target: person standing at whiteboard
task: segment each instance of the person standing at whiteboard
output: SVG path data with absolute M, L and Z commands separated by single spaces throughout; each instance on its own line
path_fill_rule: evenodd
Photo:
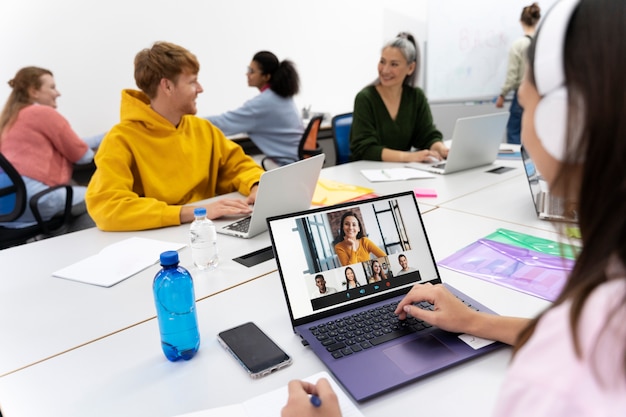
M 496 108 L 503 108 L 505 97 L 512 89 L 514 91 L 513 98 L 509 110 L 510 114 L 507 126 L 507 143 L 520 144 L 521 121 L 523 110 L 518 102 L 517 95 L 517 90 L 521 82 L 524 73 L 526 52 L 534 36 L 537 24 L 540 18 L 540 8 L 536 2 L 531 5 L 523 8 L 520 21 L 524 34 L 525 35 L 514 42 L 509 52 L 506 80 L 496 101 Z
M 366 87 L 357 94 L 354 104 L 353 121 L 350 136 L 350 147 L 353 160 L 372 160 L 396 162 L 419 162 L 432 159 L 442 160 L 448 156 L 448 148 L 443 144 L 441 132 L 435 127 L 427 99 L 423 91 L 415 86 L 419 64 L 418 60 L 419 52 L 413 36 L 407 33 L 400 33 L 397 37 L 389 42 L 383 47 L 378 66 L 378 78 L 373 84 Z
M 210 116 L 206 118 L 226 135 L 232 135 L 240 133 L 246 133 L 263 154 L 272 156 L 280 164 L 283 156 L 283 164 L 298 160 L 298 146 L 304 132 L 302 119 L 294 101 L 293 96 L 299 92 L 299 77 L 294 65 L 291 61 L 287 60 L 280 61 L 271 51 L 260 51 L 254 55 L 247 71 L 248 85 L 259 89 L 261 93 L 243 104 L 240 108 L 226 112 L 220 115 Z

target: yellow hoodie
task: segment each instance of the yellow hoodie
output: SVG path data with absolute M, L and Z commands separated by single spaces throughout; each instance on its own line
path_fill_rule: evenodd
M 227 139 L 223 133 L 206 120 L 190 115 L 183 116 L 179 125 L 175 126 L 151 108 L 149 99 L 143 92 L 125 89 L 122 93 L 121 112 L 121 122 L 111 129 L 101 143 L 95 158 L 96 170 L 88 186 L 86 200 L 88 212 L 101 230 L 112 231 L 144 230 L 180 224 L 181 206 L 218 195 L 236 191 L 247 196 L 253 185 L 258 182 L 263 171 L 237 144 Z

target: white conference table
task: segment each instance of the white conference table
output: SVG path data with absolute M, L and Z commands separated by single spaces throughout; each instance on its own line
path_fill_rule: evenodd
M 360 161 L 329 167 L 322 170 L 321 177 L 346 183 L 374 189 L 377 194 L 390 194 L 410 190 L 416 188 L 423 188 L 434 189 L 437 193 L 437 197 L 417 197 L 418 202 L 423 205 L 421 212 L 427 210 L 426 206 L 435 207 L 476 192 L 512 178 L 520 176 L 524 177 L 522 164 L 520 160 L 512 160 L 498 159 L 492 164 L 468 170 L 445 175 L 432 174 L 434 178 L 425 178 L 401 181 L 383 182 L 372 183 L 361 174 L 362 169 L 388 169 L 405 167 L 403 163 L 368 161 Z M 514 169 L 500 174 L 486 172 L 499 167 L 509 167 Z
M 157 321 L 152 319 L 94 342 L 0 378 L 0 406 L 7 416 L 135 416 L 139 415 L 168 416 L 236 403 L 285 385 L 291 379 L 305 377 L 324 370 L 324 366 L 310 350 L 302 345 L 292 331 L 278 276 L 275 272 L 198 301 L 198 314 L 202 342 L 198 355 L 189 362 L 169 363 L 161 352 Z M 505 348 L 390 392 L 358 405 L 365 416 L 386 416 L 401 415 L 414 410 L 421 414 L 485 416 L 490 414 L 510 359 L 510 349 Z M 214 338 L 219 331 L 250 320 L 254 321 L 295 358 L 293 365 L 261 379 L 252 381 Z M 552 239 L 558 239 L 555 233 L 443 208 L 437 208 L 422 215 L 436 259 L 441 259 L 501 227 Z M 532 317 L 549 305 L 547 301 L 441 268 L 442 279 L 501 314 Z
M 555 225 L 549 221 L 539 219 L 532 199 L 526 175 L 520 175 L 506 180 L 451 201 L 443 203 L 441 207 L 484 216 L 499 220 L 503 220 L 513 223 L 549 231 L 555 231 Z
M 180 226 L 139 232 L 103 232 L 94 228 L 7 249 L 0 251 L 0 263 L 3 269 L 0 279 L 0 326 L 3 341 L 0 345 L 0 376 L 134 325 L 156 315 L 152 292 L 152 280 L 160 267 L 157 263 L 143 271 L 109 288 L 52 277 L 53 272 L 97 253 L 108 245 L 134 236 L 186 243 L 189 224 Z M 181 264 L 190 270 L 194 278 L 196 298 L 200 299 L 276 270 L 276 263 L 270 260 L 249 268 L 233 261 L 233 257 L 243 255 L 269 246 L 269 238 L 266 232 L 252 239 L 242 239 L 220 235 L 218 243 L 222 255 L 219 268 L 215 271 L 199 271 L 192 265 L 190 249 L 185 247 L 180 253 Z
M 0 327 L 6 340 L 13 341 L 0 347 L 0 376 L 17 370 L 154 317 L 155 313 L 151 290 L 152 279 L 159 268 L 157 264 L 110 288 L 103 288 L 52 277 L 53 272 L 97 253 L 110 244 L 135 236 L 186 243 L 189 225 L 182 226 L 137 232 L 103 232 L 94 228 L 0 251 L 0 257 L 4 270 L 0 280 L 4 288 L 0 295 Z M 360 174 L 361 169 L 395 167 L 399 164 L 365 161 L 326 168 L 322 171 L 322 177 L 372 188 L 380 195 L 409 190 L 418 187 L 435 188 L 439 194 L 436 198 L 419 198 L 422 213 L 442 204 L 494 185 L 522 174 L 521 167 L 503 174 L 495 174 L 484 172 L 497 166 L 519 166 L 519 161 L 497 161 L 494 165 L 429 179 L 376 183 L 371 183 Z M 215 272 L 195 272 L 191 266 L 190 251 L 184 248 L 181 253 L 181 265 L 189 267 L 195 277 L 196 297 L 202 298 L 274 271 L 277 267 L 273 260 L 248 268 L 232 261 L 233 257 L 250 253 L 270 245 L 268 233 L 264 233 L 252 239 L 242 239 L 220 235 L 219 244 L 222 255 L 221 267 Z M 15 317 L 14 312 L 19 312 L 19 318 Z

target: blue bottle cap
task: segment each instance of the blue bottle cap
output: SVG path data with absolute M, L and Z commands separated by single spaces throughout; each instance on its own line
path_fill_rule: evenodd
M 199 216 L 206 216 L 206 208 L 202 207 L 199 207 L 194 209 L 194 216 L 198 217 Z
M 179 263 L 179 259 L 178 252 L 176 251 L 167 251 L 160 254 L 160 264 L 163 266 L 167 266 L 174 265 L 178 263 Z

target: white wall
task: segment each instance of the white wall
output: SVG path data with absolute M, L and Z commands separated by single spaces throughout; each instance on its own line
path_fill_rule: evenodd
M 70 122 L 79 135 L 85 136 L 105 131 L 118 121 L 120 90 L 135 87 L 133 76 L 133 58 L 137 52 L 158 40 L 165 40 L 180 44 L 195 53 L 201 64 L 199 79 L 205 90 L 198 99 L 199 115 L 208 115 L 231 109 L 258 93 L 246 85 L 245 71 L 253 54 L 262 48 L 272 51 L 281 59 L 289 58 L 295 62 L 301 77 L 302 91 L 296 98 L 299 107 L 311 105 L 313 111 L 336 113 L 351 111 L 355 93 L 376 77 L 376 68 L 381 46 L 400 30 L 412 31 L 421 41 L 425 38 L 428 0 L 322 0 L 306 2 L 290 0 L 179 0 L 175 1 L 157 0 L 0 0 L 0 102 L 4 103 L 9 93 L 8 82 L 20 68 L 31 64 L 52 70 L 62 96 L 58 100 L 59 110 Z

